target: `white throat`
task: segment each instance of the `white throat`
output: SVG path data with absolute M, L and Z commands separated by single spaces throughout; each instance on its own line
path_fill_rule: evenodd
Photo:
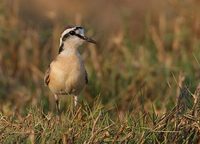
M 63 44 L 63 49 L 60 54 L 62 55 L 66 55 L 79 54 L 79 53 L 78 49 L 79 45 L 73 43 L 65 42 Z

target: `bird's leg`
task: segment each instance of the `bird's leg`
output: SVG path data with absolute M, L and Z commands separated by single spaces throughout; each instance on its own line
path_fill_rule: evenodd
M 56 109 L 58 114 L 60 114 L 60 106 L 59 99 L 57 94 L 55 94 L 54 97 L 55 97 L 56 105 Z
M 73 100 L 72 105 L 71 109 L 72 107 L 72 113 L 75 114 L 77 104 L 78 98 L 76 95 L 73 95 Z
M 78 98 L 76 95 L 74 97 L 73 95 L 74 103 L 74 107 L 76 107 L 77 106 Z

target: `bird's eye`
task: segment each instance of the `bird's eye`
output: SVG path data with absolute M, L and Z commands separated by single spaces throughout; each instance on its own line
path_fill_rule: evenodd
M 72 35 L 75 35 L 75 32 L 73 31 L 68 32 Z

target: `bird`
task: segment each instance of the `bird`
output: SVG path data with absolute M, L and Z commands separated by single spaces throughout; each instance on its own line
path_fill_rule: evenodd
M 96 41 L 89 37 L 85 36 L 85 30 L 83 27 L 79 26 L 68 26 L 61 34 L 59 47 L 58 54 L 55 58 L 50 64 L 44 75 L 44 82 L 47 87 L 48 85 L 48 87 L 53 94 L 55 99 L 57 112 L 60 112 L 59 96 L 62 95 L 71 95 L 73 96 L 74 106 L 77 106 L 78 96 L 82 90 L 88 82 L 88 77 L 87 72 L 85 68 L 83 60 L 79 52 L 79 48 L 84 42 L 85 41 L 91 43 L 96 44 Z

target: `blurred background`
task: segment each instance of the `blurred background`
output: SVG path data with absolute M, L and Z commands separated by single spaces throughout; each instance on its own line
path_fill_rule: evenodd
M 109 108 L 114 108 L 123 113 L 129 111 L 137 112 L 141 109 L 145 111 L 154 106 L 157 112 L 164 112 L 173 107 L 176 102 L 176 98 L 179 92 L 179 85 L 184 83 L 193 93 L 200 79 L 200 8 L 199 10 L 200 2 L 197 0 L 119 0 L 106 1 L 86 0 L 84 2 L 80 0 L 68 1 L 70 0 L 61 0 L 56 2 L 47 0 L 0 0 L 0 110 L 6 114 L 12 114 L 14 111 L 24 113 L 29 107 L 37 105 L 47 111 L 55 108 L 55 104 L 52 93 L 43 85 L 43 76 L 51 60 L 54 59 L 58 52 L 60 35 L 67 25 L 81 25 L 86 29 L 86 33 L 98 41 L 98 46 L 86 44 L 80 48 L 88 72 L 89 80 L 89 84 L 82 93 L 80 97 L 80 101 L 87 101 L 91 106 L 97 97 L 101 101 L 103 105 Z M 62 101 L 62 105 L 66 105 L 69 98 L 64 97 Z

